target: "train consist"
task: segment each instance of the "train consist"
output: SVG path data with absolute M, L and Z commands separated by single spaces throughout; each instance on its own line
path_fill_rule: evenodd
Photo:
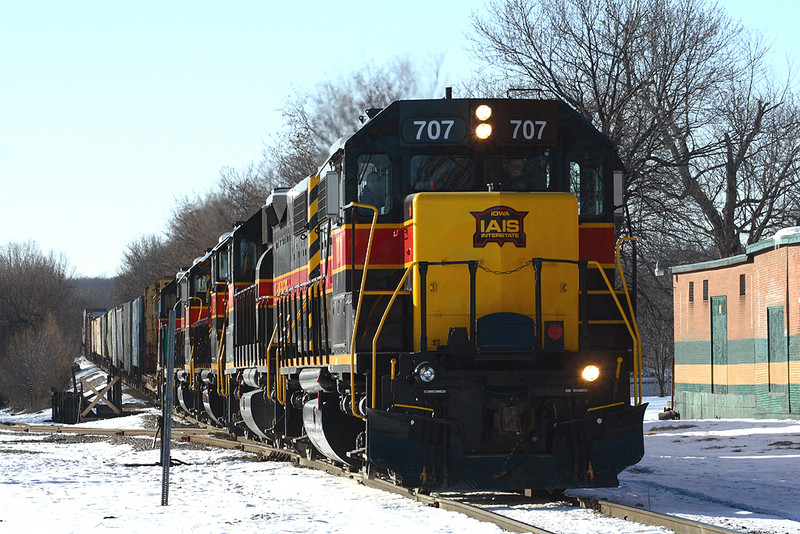
M 395 102 L 381 110 L 368 110 L 362 128 L 333 146 L 323 167 L 294 187 L 274 189 L 263 208 L 225 234 L 187 269 L 149 289 L 155 305 L 145 308 L 159 326 L 139 329 L 159 346 L 153 357 L 131 358 L 127 375 L 142 383 L 154 383 L 166 356 L 169 336 L 175 331 L 175 375 L 169 378 L 181 408 L 239 433 L 325 457 L 336 463 L 387 474 L 403 486 L 441 490 L 486 490 L 551 489 L 618 485 L 617 474 L 643 456 L 642 420 L 644 409 L 638 389 L 640 342 L 616 242 L 615 211 L 619 209 L 623 170 L 611 142 L 562 101 L 446 98 Z M 112 340 L 107 316 L 99 316 L 87 327 L 89 352 L 106 357 Z M 167 324 L 170 309 L 177 310 L 176 325 Z

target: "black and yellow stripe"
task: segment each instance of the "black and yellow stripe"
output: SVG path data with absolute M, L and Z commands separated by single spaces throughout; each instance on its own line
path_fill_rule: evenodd
M 319 175 L 314 175 L 309 178 L 308 189 L 308 230 L 308 279 L 312 280 L 320 276 L 320 247 L 318 205 L 318 198 L 320 179 Z
M 319 175 L 314 175 L 309 178 L 308 189 L 308 230 L 308 281 L 316 279 L 320 276 L 320 262 L 321 258 L 320 245 L 318 204 L 320 179 Z M 316 345 L 320 340 L 316 339 L 314 325 L 314 311 L 319 312 L 319 310 L 314 310 L 312 305 L 311 309 L 305 310 L 303 313 L 307 314 L 307 321 L 308 331 L 307 335 L 309 351 L 314 353 Z M 307 305 L 309 297 L 307 292 L 305 297 Z M 315 283 L 313 291 L 316 291 L 317 287 Z M 304 362 L 310 364 L 309 359 Z

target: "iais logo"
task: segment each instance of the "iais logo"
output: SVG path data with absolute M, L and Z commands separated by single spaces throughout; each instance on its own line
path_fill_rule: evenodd
M 526 236 L 524 232 L 523 221 L 528 212 L 520 212 L 506 206 L 495 206 L 480 212 L 470 212 L 476 219 L 476 231 L 473 237 L 473 247 L 485 247 L 487 243 L 494 242 L 498 243 L 501 247 L 507 242 L 513 243 L 517 247 L 526 247 Z

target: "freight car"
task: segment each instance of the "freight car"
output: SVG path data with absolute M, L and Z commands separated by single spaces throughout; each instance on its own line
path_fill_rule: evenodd
M 181 407 L 222 425 L 360 469 L 387 472 L 402 486 L 454 490 L 552 489 L 617 485 L 617 474 L 643 457 L 642 406 L 639 385 L 640 343 L 631 300 L 620 265 L 615 213 L 621 203 L 623 168 L 611 142 L 561 100 L 450 99 L 398 101 L 380 110 L 368 110 L 361 129 L 336 144 L 321 169 L 292 188 L 274 189 L 263 208 L 230 232 L 159 293 L 162 331 L 176 330 L 176 373 L 173 380 Z M 165 323 L 170 298 L 179 312 L 176 326 Z
M 143 295 L 131 301 L 121 304 L 110 310 L 94 309 L 84 311 L 84 354 L 106 369 L 121 377 L 128 384 L 155 398 L 159 395 L 157 372 L 159 366 L 157 361 L 160 325 L 152 303 L 170 281 L 163 278 L 146 287 Z

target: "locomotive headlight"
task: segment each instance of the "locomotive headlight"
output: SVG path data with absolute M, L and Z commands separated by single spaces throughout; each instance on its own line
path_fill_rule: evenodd
M 487 105 L 480 105 L 475 111 L 475 115 L 478 120 L 482 121 L 486 121 L 491 117 L 492 113 L 492 108 Z
M 492 126 L 487 123 L 481 123 L 476 127 L 475 132 L 479 139 L 487 139 L 492 133 Z
M 593 382 L 599 377 L 600 371 L 598 367 L 593 365 L 588 365 L 583 369 L 582 374 L 583 379 L 589 382 Z
M 432 383 L 436 376 L 436 371 L 432 364 L 428 362 L 423 362 L 418 365 L 415 369 L 414 373 L 420 382 L 427 384 Z

